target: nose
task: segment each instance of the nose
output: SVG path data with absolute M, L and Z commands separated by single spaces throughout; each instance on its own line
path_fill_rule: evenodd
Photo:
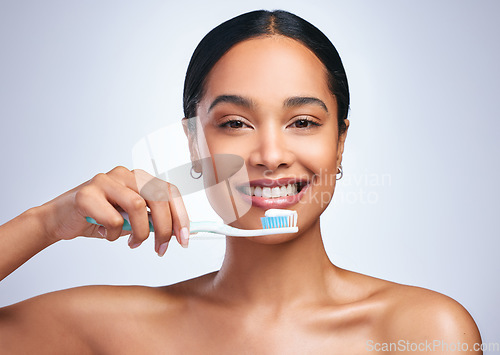
M 260 131 L 257 135 L 255 145 L 249 158 L 249 162 L 251 166 L 264 168 L 273 172 L 274 172 L 280 168 L 287 168 L 291 166 L 295 159 L 295 155 L 291 151 L 284 132 L 278 127 L 274 128 L 266 127 L 266 129 Z

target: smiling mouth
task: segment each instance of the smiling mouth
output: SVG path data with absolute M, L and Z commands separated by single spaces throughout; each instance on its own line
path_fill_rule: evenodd
M 309 182 L 296 182 L 272 187 L 268 186 L 263 186 L 259 185 L 253 186 L 247 186 L 239 187 L 238 190 L 244 194 L 250 196 L 261 197 L 271 199 L 297 195 Z

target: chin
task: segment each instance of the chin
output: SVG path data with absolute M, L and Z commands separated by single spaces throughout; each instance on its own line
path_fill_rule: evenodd
M 246 237 L 247 240 L 254 243 L 269 245 L 274 245 L 283 244 L 294 240 L 300 237 L 300 231 L 296 233 L 278 234 L 265 236 L 253 237 Z M 238 238 L 240 237 L 236 237 L 234 238 Z

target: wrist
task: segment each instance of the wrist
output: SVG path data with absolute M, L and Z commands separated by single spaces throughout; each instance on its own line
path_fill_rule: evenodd
M 58 241 L 55 231 L 51 223 L 51 218 L 52 213 L 47 205 L 42 205 L 35 207 L 31 208 L 24 213 L 29 220 L 31 224 L 33 224 L 34 229 L 40 233 L 38 233 L 44 246 L 46 247 Z

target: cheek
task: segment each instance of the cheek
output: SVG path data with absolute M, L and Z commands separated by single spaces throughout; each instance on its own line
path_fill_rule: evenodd
M 211 137 L 207 137 L 208 146 L 211 152 L 215 154 L 216 153 L 225 154 L 232 153 L 239 150 L 241 146 L 241 140 L 237 140 L 229 138 L 226 136 L 221 135 L 215 136 L 217 135 L 212 135 Z
M 241 136 L 237 137 L 235 136 L 231 136 L 215 133 L 217 134 L 211 134 L 206 136 L 207 145 L 211 155 L 218 154 L 232 154 L 236 155 L 240 157 L 246 162 L 248 162 L 249 157 L 257 145 L 258 147 L 258 142 L 250 137 Z
M 311 218 L 322 212 L 332 200 L 336 184 L 337 160 L 337 138 L 329 135 L 324 137 L 316 137 L 316 139 L 309 141 L 307 145 L 307 149 L 300 149 L 300 145 L 297 145 L 297 151 L 300 156 L 298 160 L 309 171 L 314 174 L 314 179 L 310 189 L 301 201 L 303 203 L 309 205 L 309 208 L 302 212 L 305 218 L 309 213 Z
M 328 135 L 323 136 L 317 136 L 312 139 L 299 140 L 294 143 L 294 150 L 297 157 L 300 162 L 315 174 L 320 174 L 329 173 L 336 170 L 337 143 L 335 138 Z

